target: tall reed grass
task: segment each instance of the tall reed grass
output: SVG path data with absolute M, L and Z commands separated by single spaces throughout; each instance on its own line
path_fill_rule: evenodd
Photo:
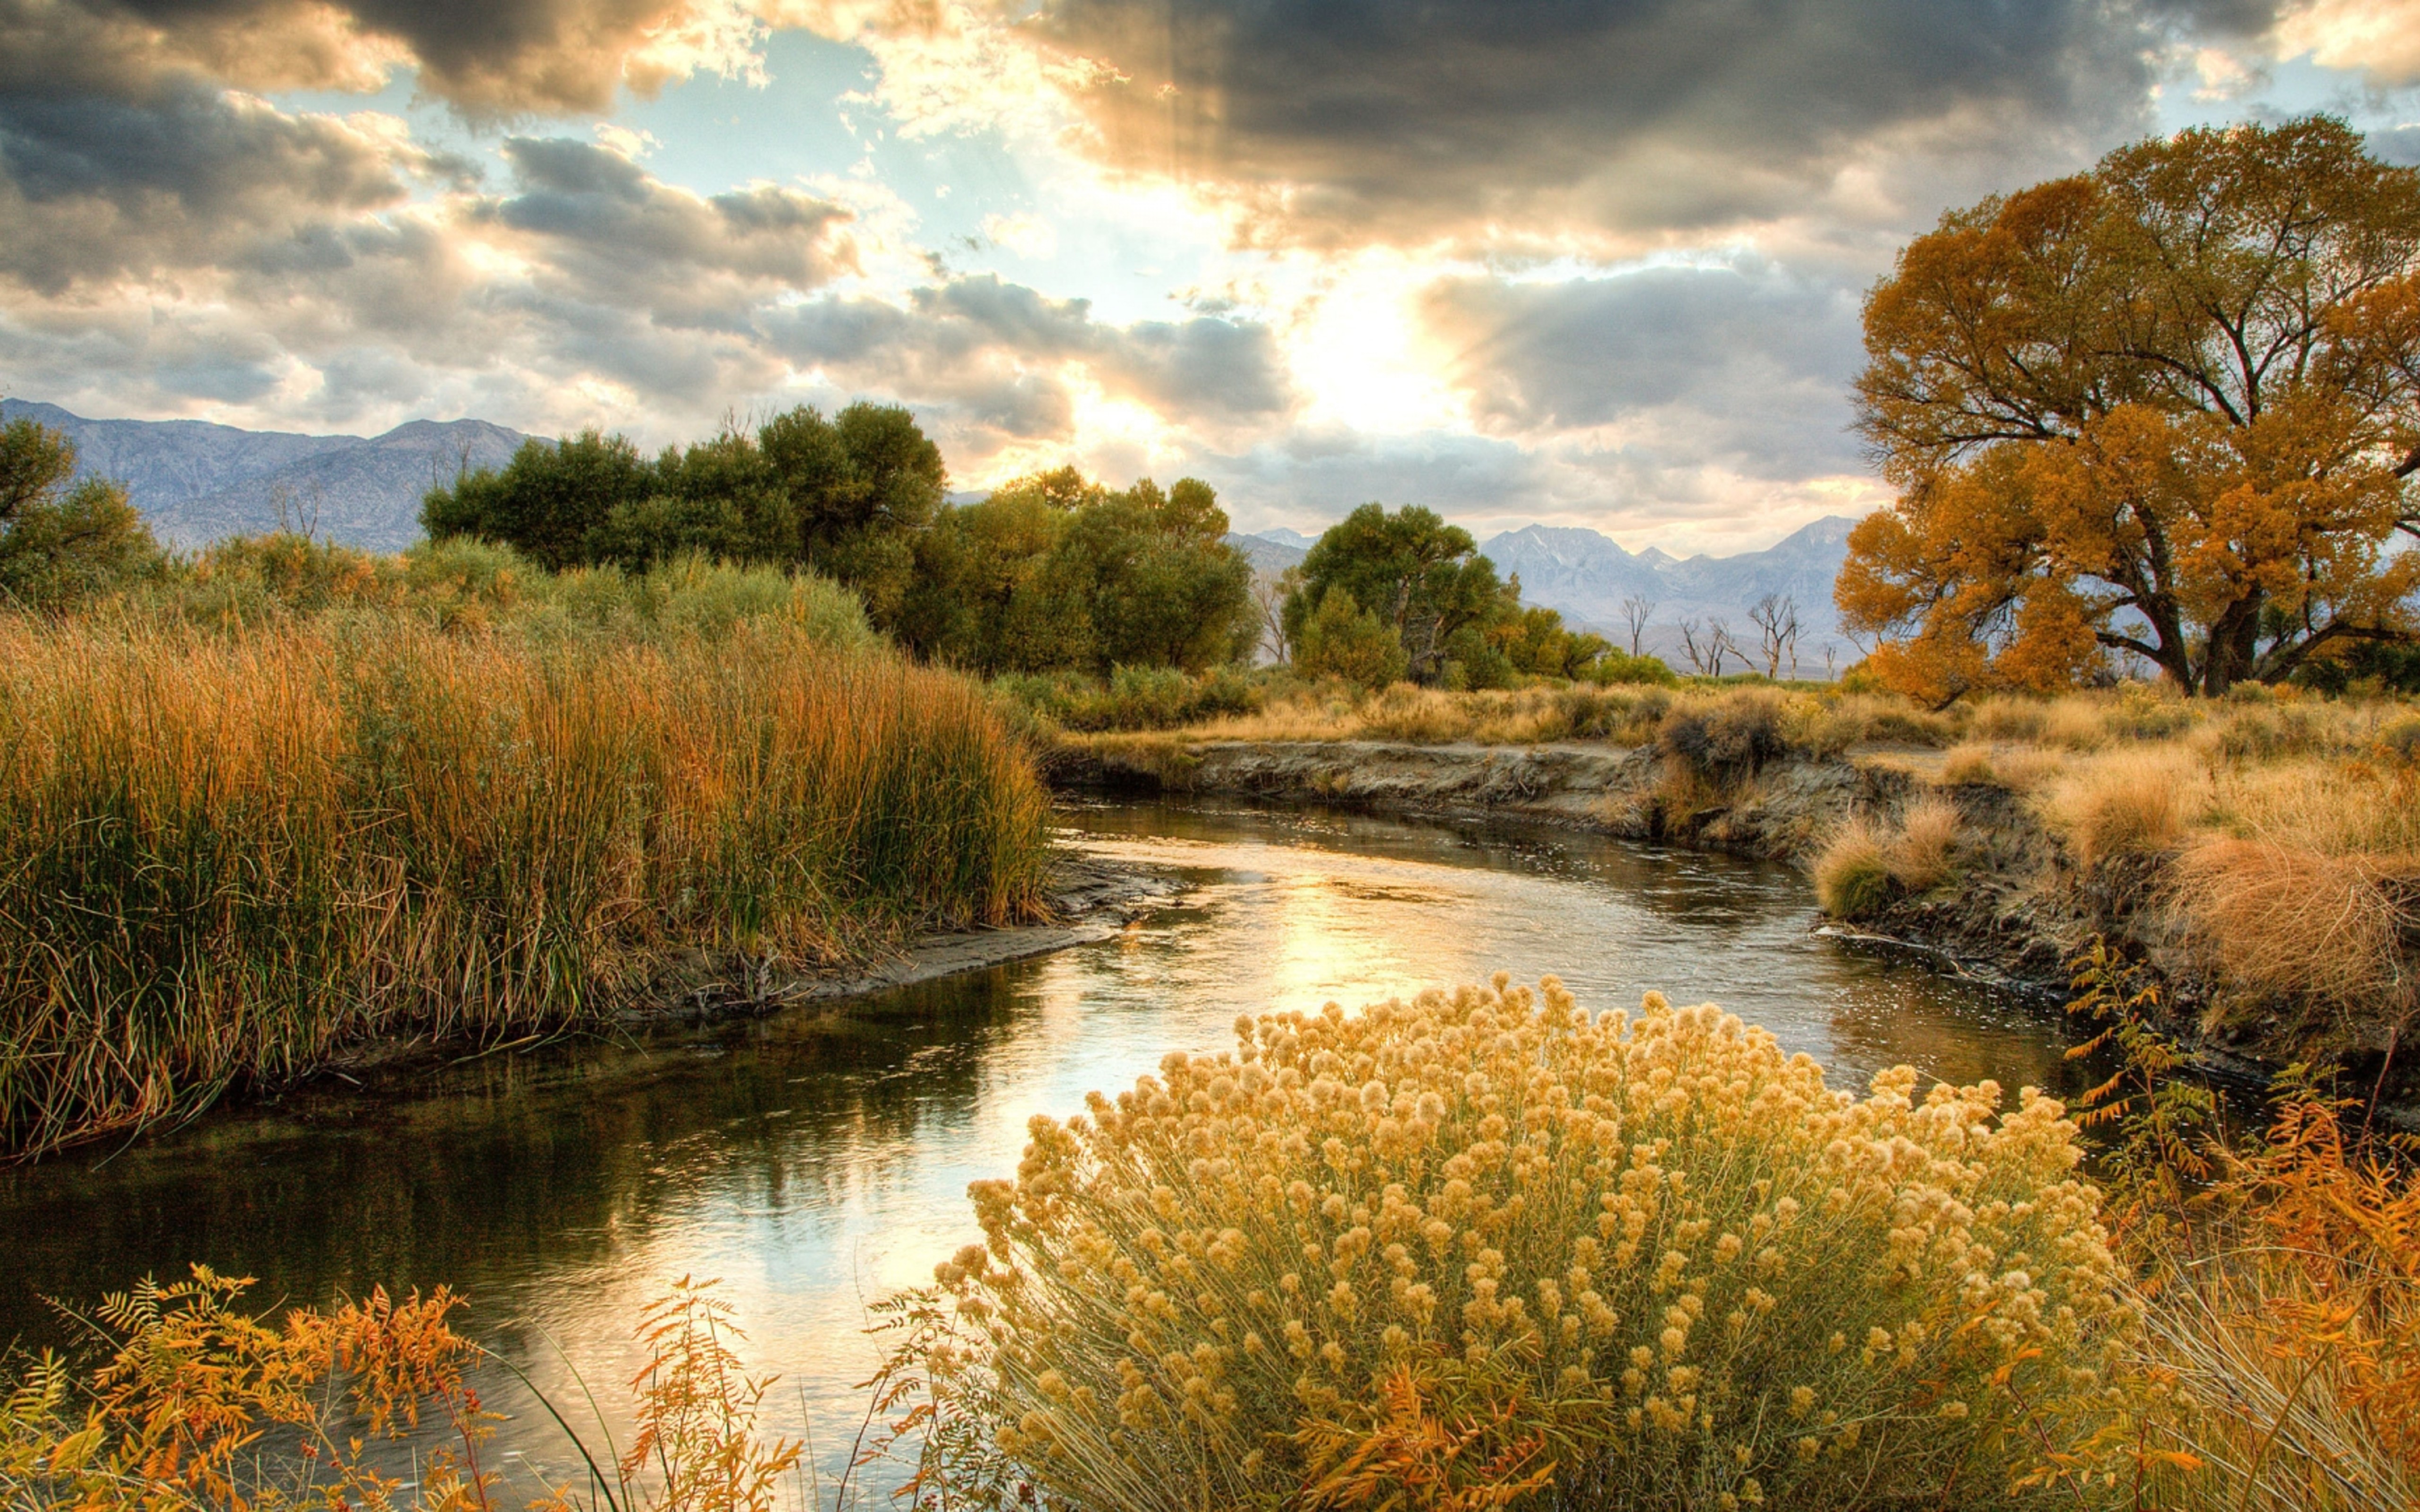
M 0 620 L 0 1149 L 19 1156 L 189 1112 L 232 1084 L 289 1079 L 366 1036 L 498 1037 L 610 1012 L 639 993 L 672 949 L 765 953 L 803 962 L 841 957 L 923 919 L 1001 922 L 1033 908 L 1045 858 L 1047 795 L 978 687 L 953 675 L 832 648 L 781 616 L 737 621 L 717 639 L 450 635 L 409 615 L 288 619 L 229 634 L 137 616 L 67 623 Z

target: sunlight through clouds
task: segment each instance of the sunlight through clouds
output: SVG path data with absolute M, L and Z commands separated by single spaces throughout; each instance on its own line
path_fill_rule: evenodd
M 1874 489 L 1846 430 L 1858 296 L 1943 208 L 2084 165 L 2159 121 L 2253 117 L 2330 101 L 2382 132 L 2419 114 L 2420 5 L 2412 0 L 2298 0 L 2273 13 L 2241 0 L 2048 0 L 2021 18 L 1978 0 L 1906 11 L 1868 0 L 1799 0 L 1709 19 L 1621 5 L 1434 8 L 1346 28 L 1309 0 L 1208 0 L 1178 16 L 1134 0 L 220 0 L 209 7 L 64 0 L 0 14 L 0 388 L 90 412 L 310 430 L 467 413 L 545 435 L 597 424 L 656 445 L 766 405 L 877 398 L 914 408 L 966 487 L 1045 463 L 1207 478 L 1240 519 L 1313 529 L 1359 498 L 1619 527 L 1638 542 L 1761 544 Z M 1614 280 L 1663 266 L 1761 268 L 1755 277 L 1648 280 L 1619 300 Z

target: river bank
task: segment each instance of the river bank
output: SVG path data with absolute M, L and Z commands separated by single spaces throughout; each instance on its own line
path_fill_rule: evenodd
M 2069 964 L 2099 936 L 2140 957 L 2170 1028 L 2211 1074 L 2255 1084 L 2309 1050 L 2308 1007 L 2281 995 L 2248 1004 L 2212 971 L 2191 919 L 2163 879 L 2161 856 L 2082 853 L 2024 794 L 1947 761 L 1938 748 L 1867 742 L 1826 756 L 1789 752 L 1730 773 L 1693 769 L 1658 745 L 1574 741 L 1525 746 L 1369 740 L 1253 741 L 1153 734 L 1066 740 L 1044 764 L 1056 788 L 1228 795 L 1345 807 L 1380 814 L 1451 819 L 1512 818 L 1633 839 L 1780 860 L 1812 871 L 1837 838 L 1858 827 L 1902 834 L 1916 810 L 1928 806 L 1954 825 L 1928 886 L 1893 888 L 1851 918 L 1836 910 L 1826 928 L 1861 945 L 1919 953 L 1958 974 L 2062 1003 L 2069 995 Z M 2371 1035 L 2328 1045 L 2349 1076 L 2408 1103 L 2420 1096 L 2420 1082 L 2395 1063 L 2392 1025 L 2381 1017 Z

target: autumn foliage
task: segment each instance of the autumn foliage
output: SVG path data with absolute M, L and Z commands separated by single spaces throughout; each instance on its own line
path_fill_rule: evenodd
M 1860 427 L 1900 497 L 1857 527 L 1835 593 L 1848 625 L 1879 638 L 1872 667 L 1900 689 L 1937 704 L 1985 687 L 2054 689 L 2099 669 L 2112 651 L 2139 655 L 2184 690 L 2216 695 L 2242 680 L 2275 681 L 2356 640 L 2408 640 L 2415 629 L 2400 601 L 2420 580 L 2420 559 L 2388 550 L 2397 533 L 2420 534 L 2420 505 L 2407 481 L 2420 462 L 2420 174 L 2379 162 L 2344 122 L 2315 116 L 2280 125 L 2198 129 L 2118 149 L 2091 171 L 1954 212 L 1906 249 L 1864 312 L 1869 363 L 1856 383 Z

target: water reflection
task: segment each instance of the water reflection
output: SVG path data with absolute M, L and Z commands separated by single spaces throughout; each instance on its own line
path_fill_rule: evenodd
M 1443 827 L 1303 811 L 1117 804 L 1066 812 L 1071 841 L 1103 856 L 1177 870 L 1197 885 L 1188 901 L 1103 944 L 967 978 L 904 990 L 843 1015 L 797 1015 L 639 1044 L 578 1046 L 453 1067 L 410 1099 L 307 1098 L 93 1158 L 0 1175 L 0 1222 L 11 1261 L 0 1279 L 0 1336 L 52 1343 L 66 1332 L 39 1297 L 89 1298 L 147 1271 L 169 1275 L 195 1258 L 262 1278 L 262 1297 L 322 1301 L 340 1291 L 452 1283 L 475 1298 L 474 1324 L 521 1355 L 550 1395 L 575 1396 L 555 1344 L 598 1386 L 617 1387 L 637 1367 L 628 1333 L 645 1299 L 672 1274 L 720 1275 L 752 1334 L 751 1363 L 784 1374 L 775 1415 L 790 1432 L 810 1424 L 828 1474 L 855 1429 L 875 1348 L 860 1335 L 869 1300 L 927 1278 L 932 1262 L 967 1238 L 966 1182 L 1014 1167 L 1031 1115 L 1074 1111 L 1088 1088 L 1121 1087 L 1172 1048 L 1220 1049 L 1237 1012 L 1362 1001 L 1506 968 L 1525 979 L 1556 970 L 1590 1007 L 1631 1006 L 1646 988 L 1722 1003 L 1854 1079 L 1900 1060 L 1947 1079 L 2059 1084 L 2057 1025 L 1985 991 L 1812 938 L 1807 887 L 1787 869 L 1541 831 Z M 505 1427 L 506 1446 L 562 1470 L 561 1448 L 525 1414 Z

